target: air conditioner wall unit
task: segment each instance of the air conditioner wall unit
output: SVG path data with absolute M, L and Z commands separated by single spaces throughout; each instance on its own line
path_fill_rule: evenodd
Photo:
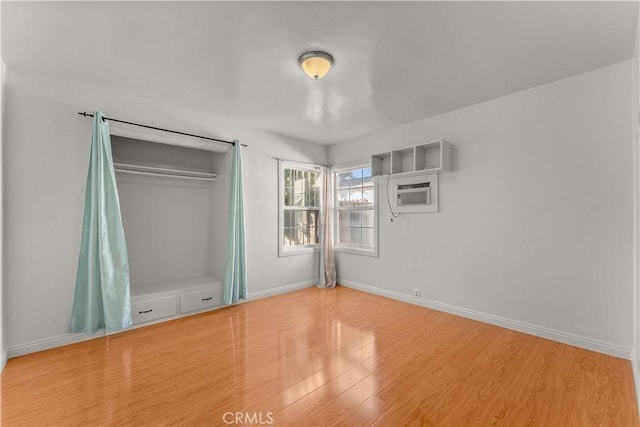
M 438 212 L 438 174 L 419 174 L 421 175 L 399 176 L 390 176 L 390 188 L 389 195 L 394 212 L 405 213 Z

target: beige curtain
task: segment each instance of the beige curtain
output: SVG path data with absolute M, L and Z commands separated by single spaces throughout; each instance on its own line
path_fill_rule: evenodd
M 321 170 L 321 206 L 320 239 L 320 280 L 316 287 L 325 288 L 332 288 L 336 286 L 336 273 L 334 251 L 332 237 L 332 229 L 331 225 L 332 211 L 333 206 L 331 194 L 331 180 L 330 172 L 327 166 L 323 166 Z

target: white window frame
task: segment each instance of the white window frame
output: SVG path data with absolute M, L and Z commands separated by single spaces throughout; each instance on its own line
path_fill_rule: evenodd
M 290 161 L 279 160 L 278 185 L 278 253 L 279 257 L 312 253 L 320 251 L 320 244 L 312 244 L 292 246 L 284 246 L 284 210 L 285 212 L 284 199 L 285 194 L 284 187 L 284 169 L 293 169 L 316 172 L 320 175 L 321 171 L 321 166 L 305 163 L 301 163 Z M 319 227 L 321 219 L 321 209 L 319 205 L 316 209 L 307 207 L 303 210 L 318 210 L 318 220 L 317 229 L 318 237 L 320 232 Z M 321 198 L 322 190 L 322 183 L 319 178 L 319 195 Z
M 370 164 L 358 164 L 348 165 L 332 168 L 331 173 L 331 196 L 333 201 L 332 224 L 332 232 L 335 252 L 341 252 L 375 257 L 379 257 L 378 246 L 379 215 L 378 208 L 379 204 L 378 177 L 372 177 L 373 182 L 374 202 L 372 209 L 374 214 L 374 226 L 373 234 L 374 244 L 371 249 L 358 246 L 340 245 L 338 241 L 338 215 L 340 210 L 359 209 L 363 207 L 345 208 L 340 208 L 338 204 L 338 198 L 336 178 L 337 174 L 353 170 L 371 168 Z

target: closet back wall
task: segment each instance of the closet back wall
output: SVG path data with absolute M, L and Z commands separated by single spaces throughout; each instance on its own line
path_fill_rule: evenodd
M 226 224 L 226 216 L 212 218 L 211 201 L 211 187 L 222 183 L 207 181 L 188 180 L 168 177 L 158 177 L 117 173 L 118 188 L 128 253 L 131 281 L 132 285 L 205 276 L 209 276 L 212 269 L 211 239 L 226 240 L 224 235 L 213 236 L 212 221 L 220 221 Z M 162 144 L 112 136 L 114 162 L 124 159 L 133 160 L 138 164 L 157 166 L 161 163 L 180 166 L 184 169 L 211 171 L 214 154 L 224 158 L 224 154 L 215 154 Z M 221 280 L 224 272 L 218 271 L 213 276 Z
M 109 87 L 108 79 L 99 87 L 9 66 L 6 73 L 5 193 L 5 280 L 9 357 L 84 339 L 84 334 L 67 334 L 75 283 L 92 121 L 78 116 L 76 112 L 97 107 L 112 117 L 221 138 L 237 138 L 250 145 L 243 150 L 249 291 L 252 298 L 312 285 L 318 277 L 318 254 L 278 257 L 278 171 L 275 156 L 302 162 L 327 163 L 327 147 L 251 128 L 252 123 L 240 123 L 228 117 L 221 118 L 157 94 L 139 93 L 134 89 Z M 226 162 L 221 181 L 211 184 L 210 218 L 227 218 L 228 159 L 228 153 L 221 161 Z M 223 272 L 226 253 L 226 221 L 212 221 L 212 236 L 224 236 L 211 241 L 212 272 Z

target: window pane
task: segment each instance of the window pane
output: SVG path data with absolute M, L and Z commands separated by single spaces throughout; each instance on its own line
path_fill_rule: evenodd
M 350 187 L 353 188 L 357 188 L 362 186 L 362 169 L 358 169 L 351 172 L 351 182 Z
M 350 214 L 350 219 L 349 226 L 352 227 L 360 227 L 361 225 L 361 211 L 357 210 L 359 211 L 351 211 Z
M 373 184 L 373 180 L 371 174 L 371 168 L 366 168 L 362 170 L 363 181 L 363 185 L 371 185 Z
M 363 210 L 362 213 L 362 227 L 374 227 L 374 214 L 373 210 Z
M 295 240 L 295 244 L 298 245 L 304 245 L 305 243 L 305 235 L 307 234 L 307 230 L 306 225 L 297 225 L 295 229 L 295 236 L 296 236 Z
M 307 218 L 306 217 L 306 211 L 302 210 L 296 210 L 295 213 L 295 224 L 296 228 L 305 227 L 306 227 Z
M 284 186 L 287 187 L 292 187 L 292 170 L 290 169 L 285 169 L 284 172 Z
M 361 245 L 361 228 L 349 228 L 350 238 L 350 243 L 353 245 Z
M 298 194 L 304 194 L 305 190 L 305 184 L 303 171 L 299 171 L 298 170 L 294 171 L 294 181 L 293 185 L 294 189 L 294 192 Z
M 350 205 L 353 206 L 358 206 L 362 204 L 362 190 L 360 189 L 353 189 L 351 190 L 350 191 L 350 197 L 349 195 L 350 201 Z
M 295 228 L 284 228 L 284 238 L 283 245 L 286 246 L 291 246 L 295 244 Z
M 316 189 L 312 189 L 308 194 L 308 199 L 307 206 L 312 207 L 318 207 L 319 205 L 318 194 L 318 190 Z
M 349 228 L 347 227 L 339 227 L 338 232 L 338 240 L 340 244 L 349 244 Z
M 296 211 L 295 214 L 296 244 L 304 244 L 304 236 L 306 228 L 306 216 L 304 211 Z
M 315 244 L 319 243 L 319 235 L 318 237 L 319 229 L 319 218 L 320 212 L 318 211 L 312 211 L 312 217 L 313 231 L 311 234 L 311 243 Z
M 308 222 L 309 226 L 316 227 L 317 227 L 318 223 L 317 225 L 318 216 L 319 212 L 317 211 L 311 210 L 309 211 L 308 212 Z
M 295 225 L 294 221 L 295 219 L 294 211 L 290 210 L 284 210 L 283 221 L 283 226 L 286 228 L 294 227 Z
M 305 193 L 300 193 L 296 192 L 293 196 L 293 206 L 305 206 Z
M 374 201 L 374 192 L 373 188 L 365 188 L 363 192 L 363 197 L 362 204 L 372 206 Z
M 341 173 L 337 174 L 336 182 L 339 189 L 340 188 L 348 188 L 350 184 L 350 178 L 351 174 L 348 172 L 344 172 L 346 173 Z
M 305 239 L 306 244 L 313 244 L 318 243 L 318 211 L 307 211 L 307 233 Z
M 284 199 L 284 205 L 287 206 L 292 206 L 293 194 L 293 189 L 291 188 L 285 188 Z
M 349 220 L 349 213 L 350 212 L 342 210 L 338 212 L 338 216 L 337 221 L 338 221 L 337 226 L 339 227 L 348 226 Z
M 373 228 L 363 228 L 362 231 L 362 245 L 365 246 L 373 246 L 373 238 L 374 232 Z
M 314 172 L 310 172 L 310 183 L 311 185 L 309 189 L 312 195 L 311 202 L 309 206 L 318 207 L 319 205 L 319 174 Z
M 339 190 L 338 193 L 338 206 L 343 207 L 348 206 L 350 205 L 349 200 L 349 190 Z

